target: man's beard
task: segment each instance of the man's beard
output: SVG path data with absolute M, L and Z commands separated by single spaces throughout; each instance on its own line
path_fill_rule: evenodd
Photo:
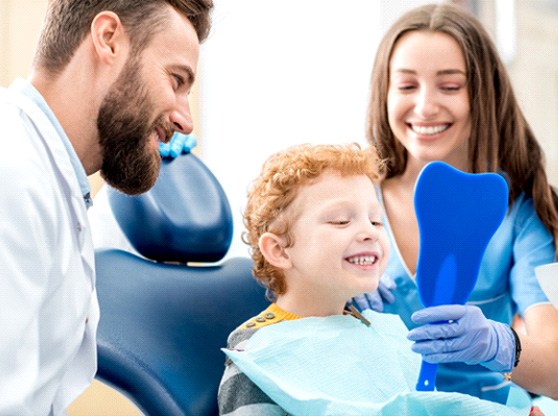
M 161 118 L 150 124 L 153 106 L 140 74 L 140 64 L 137 59 L 132 58 L 128 62 L 122 72 L 105 97 L 98 114 L 97 123 L 100 144 L 103 158 L 101 170 L 101 175 L 108 184 L 122 192 L 131 195 L 136 195 L 147 191 L 155 184 L 160 170 L 161 160 L 158 150 L 154 149 L 150 143 L 150 136 L 154 134 L 156 127 L 160 127 L 169 139 L 172 132 L 164 123 Z

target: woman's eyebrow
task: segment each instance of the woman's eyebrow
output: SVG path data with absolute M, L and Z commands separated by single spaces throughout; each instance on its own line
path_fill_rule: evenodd
M 466 72 L 460 69 L 445 69 L 443 70 L 437 71 L 437 75 L 450 75 L 459 74 L 465 76 L 466 76 Z
M 436 75 L 447 75 L 460 74 L 465 76 L 466 72 L 463 70 L 456 68 L 450 68 L 446 69 L 440 70 L 436 72 Z M 416 75 L 417 71 L 411 69 L 403 68 L 396 68 L 391 72 L 398 73 Z

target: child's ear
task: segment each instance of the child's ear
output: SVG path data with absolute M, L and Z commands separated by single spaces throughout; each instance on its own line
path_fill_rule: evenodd
M 289 269 L 292 265 L 291 261 L 283 245 L 283 239 L 277 235 L 266 231 L 259 239 L 259 248 L 266 260 L 273 266 L 283 270 Z

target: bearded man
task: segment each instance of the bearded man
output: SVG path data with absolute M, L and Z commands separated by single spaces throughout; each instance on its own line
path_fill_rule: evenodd
M 50 0 L 29 79 L 16 79 L 8 89 L 0 89 L 0 192 L 0 306 L 0 415 L 62 415 L 67 407 L 91 382 L 97 369 L 95 336 L 99 315 L 95 286 L 94 254 L 86 211 L 91 202 L 87 176 L 99 171 L 107 182 L 124 193 L 135 194 L 147 191 L 156 181 L 160 166 L 159 143 L 169 141 L 174 132 L 189 134 L 193 129 L 188 99 L 196 74 L 200 43 L 208 36 L 212 0 Z M 14 145 L 20 152 L 14 155 Z

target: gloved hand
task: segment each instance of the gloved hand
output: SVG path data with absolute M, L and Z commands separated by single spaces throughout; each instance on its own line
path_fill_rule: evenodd
M 413 351 L 422 354 L 424 360 L 431 363 L 464 362 L 468 364 L 480 364 L 493 371 L 500 372 L 508 372 L 512 370 L 515 358 L 515 339 L 509 326 L 486 318 L 478 307 L 467 305 L 443 305 L 423 309 L 414 313 L 411 318 L 416 324 L 423 325 L 410 331 L 407 338 L 415 342 L 412 347 Z
M 397 287 L 394 281 L 385 273 L 381 276 L 378 287 L 376 291 L 357 296 L 352 299 L 353 305 L 358 308 L 361 312 L 367 309 L 371 309 L 379 312 L 383 312 L 384 306 L 384 302 L 391 304 L 394 302 L 394 296 L 392 292 Z
M 161 156 L 164 157 L 175 158 L 182 153 L 188 153 L 197 145 L 197 141 L 194 135 L 187 135 L 175 132 L 171 139 L 168 143 L 159 143 L 159 151 Z

